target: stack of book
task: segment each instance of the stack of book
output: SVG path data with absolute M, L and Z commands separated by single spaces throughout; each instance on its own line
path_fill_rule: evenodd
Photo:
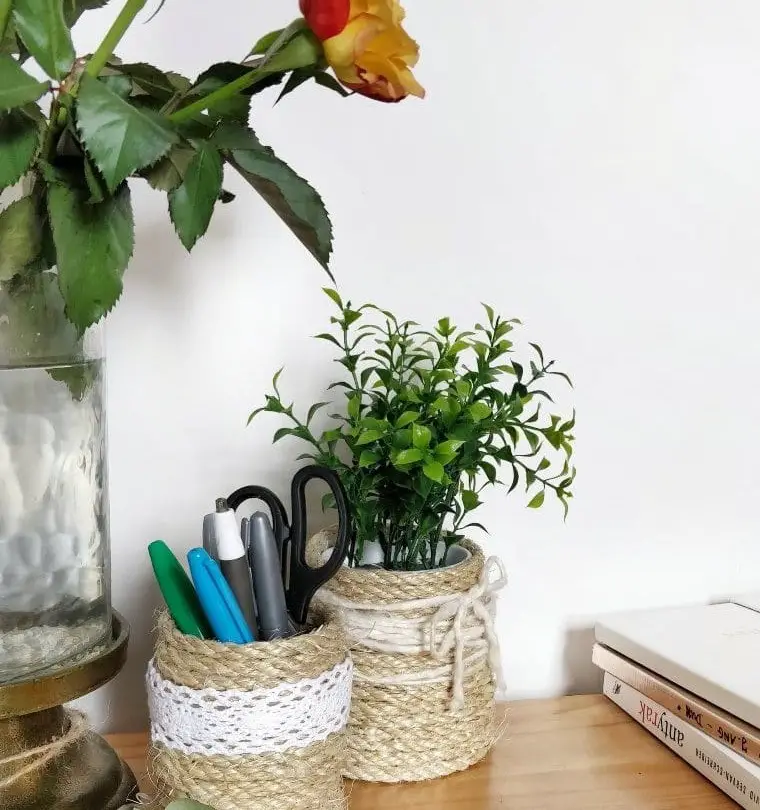
M 603 617 L 597 622 L 592 660 L 604 673 L 603 693 L 663 743 L 744 808 L 760 808 L 760 592 L 721 603 L 618 613 Z

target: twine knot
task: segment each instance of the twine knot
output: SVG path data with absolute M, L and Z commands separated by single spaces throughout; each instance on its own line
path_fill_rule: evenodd
M 479 581 L 466 592 L 443 604 L 431 618 L 429 627 L 430 655 L 437 660 L 447 660 L 454 651 L 451 710 L 464 708 L 465 651 L 471 648 L 476 654 L 485 649 L 497 688 L 503 689 L 503 674 L 498 637 L 495 630 L 494 618 L 490 597 L 507 585 L 507 574 L 503 563 L 498 557 L 490 556 L 486 561 Z M 467 627 L 473 623 L 469 620 L 471 615 L 481 625 L 483 636 L 467 632 Z M 451 626 L 437 641 L 437 626 L 452 619 Z

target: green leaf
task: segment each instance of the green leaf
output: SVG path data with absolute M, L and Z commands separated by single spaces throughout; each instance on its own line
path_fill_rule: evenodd
M 323 202 L 319 194 L 268 147 L 262 145 L 252 132 L 252 140 L 249 148 L 233 150 L 229 162 L 254 188 L 329 274 L 329 260 L 332 249 L 332 226 Z
M 261 37 L 253 46 L 248 55 L 250 56 L 264 54 L 272 47 L 283 33 L 284 29 L 279 29 L 270 32 Z
M 463 490 L 461 495 L 462 497 L 462 504 L 467 511 L 473 510 L 478 507 L 481 503 L 477 493 L 472 490 Z
M 423 457 L 423 454 L 421 450 L 414 448 L 402 450 L 394 456 L 393 461 L 394 466 L 403 466 L 421 461 Z
M 311 66 L 294 70 L 290 75 L 281 92 L 276 100 L 275 104 L 279 103 L 283 98 L 291 93 L 314 76 L 314 70 Z
M 307 416 L 307 425 L 311 422 L 313 418 L 319 410 L 329 404 L 329 402 L 319 402 L 312 405 L 309 409 Z
M 42 234 L 42 225 L 34 198 L 27 196 L 12 203 L 0 213 L 0 281 L 8 280 L 39 256 L 41 250 Z
M 40 115 L 36 107 L 25 107 L 16 109 L 0 115 L 0 191 L 16 183 L 29 168 L 39 148 L 41 131 L 40 121 L 35 114 Z
M 49 90 L 50 86 L 48 82 L 39 82 L 24 71 L 12 57 L 5 55 L 0 55 L 0 111 L 8 110 L 14 108 L 23 106 L 38 100 L 41 96 Z
M 92 10 L 100 8 L 106 5 L 109 0 L 63 0 L 63 9 L 66 22 L 69 28 L 73 27 L 83 13 L 88 10 Z
M 485 419 L 491 415 L 491 409 L 489 405 L 484 402 L 480 401 L 472 404 L 469 408 L 469 414 L 473 421 L 477 423 Z
M 406 411 L 400 415 L 398 419 L 395 424 L 395 427 L 398 429 L 403 428 L 414 422 L 419 419 L 421 415 L 419 412 L 411 411 Z
M 179 144 L 171 148 L 168 154 L 154 165 L 140 173 L 154 189 L 167 192 L 173 191 L 182 183 L 189 167 L 197 151 L 188 144 Z
M 76 106 L 77 126 L 85 147 L 103 176 L 109 189 L 113 193 L 123 180 L 138 170 L 154 164 L 168 152 L 179 138 L 159 116 L 147 109 L 139 108 L 122 98 L 101 81 L 88 75 L 83 75 Z
M 378 430 L 366 430 L 360 434 L 356 443 L 359 446 L 365 445 L 377 441 L 383 437 L 383 433 Z
M 430 429 L 424 426 L 413 423 L 411 428 L 412 432 L 412 442 L 413 446 L 419 449 L 425 449 L 429 446 L 431 439 L 431 433 Z
M 113 74 L 100 77 L 100 81 L 104 84 L 117 95 L 125 99 L 129 97 L 132 91 L 133 87 L 132 79 L 128 76 L 124 75 Z
M 214 810 L 208 806 L 189 799 L 180 799 L 174 801 L 167 805 L 166 810 Z
M 353 396 L 348 400 L 347 407 L 347 413 L 350 418 L 354 419 L 358 418 L 360 412 L 361 404 L 360 398 L 357 396 Z
M 168 76 L 156 67 L 147 63 L 126 63 L 110 65 L 113 69 L 130 78 L 138 88 L 149 95 L 163 102 L 168 101 L 176 92 L 176 88 Z
M 445 474 L 444 468 L 442 464 L 433 460 L 423 465 L 422 472 L 429 479 L 436 482 L 441 483 Z
M 544 502 L 545 494 L 544 490 L 541 490 L 527 503 L 528 508 L 538 508 L 542 506 Z
M 326 287 L 322 288 L 324 293 L 340 308 L 342 309 L 342 300 L 340 296 L 336 290 Z
M 68 74 L 76 57 L 71 37 L 64 15 L 62 0 L 13 0 L 13 18 L 18 35 L 30 53 L 49 77 L 57 79 L 61 79 Z
M 482 304 L 488 316 L 490 324 L 493 325 L 495 317 L 493 308 L 486 304 Z
M 488 480 L 492 484 L 496 482 L 497 474 L 496 468 L 490 463 L 485 461 L 481 461 L 480 466 L 486 476 Z
M 293 428 L 284 427 L 275 431 L 272 442 L 273 444 L 277 442 L 284 437 L 293 435 Z
M 131 257 L 134 241 L 134 230 L 129 188 L 125 183 L 114 196 L 96 204 L 88 204 L 86 191 L 55 184 L 48 188 L 48 208 L 57 258 L 60 288 L 66 304 L 66 316 L 82 332 L 109 312 L 120 296 L 122 289 L 122 276 Z
M 327 341 L 332 343 L 338 347 L 339 349 L 343 348 L 338 340 L 334 336 L 329 333 L 321 333 L 315 336 L 315 338 Z
M 221 156 L 214 148 L 206 144 L 201 144 L 187 169 L 183 183 L 169 194 L 169 208 L 172 221 L 183 245 L 189 252 L 196 242 L 206 231 L 210 223 L 215 204 L 219 196 L 223 179 L 223 166 Z
M 359 459 L 359 467 L 362 468 L 369 466 L 375 463 L 380 460 L 381 456 L 380 455 L 369 450 L 364 449 L 362 452 Z
M 434 451 L 434 458 L 445 466 L 456 458 L 458 449 L 462 446 L 463 442 L 459 440 L 447 440 L 437 445 Z
M 323 71 L 317 71 L 314 75 L 314 79 L 317 84 L 325 88 L 329 89 L 345 98 L 352 94 L 330 73 Z

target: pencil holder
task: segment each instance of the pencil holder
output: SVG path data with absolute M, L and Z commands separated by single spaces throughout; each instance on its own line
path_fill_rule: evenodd
M 463 559 L 455 565 L 424 571 L 394 571 L 375 568 L 342 568 L 316 595 L 311 605 L 314 616 L 339 624 L 348 637 L 354 664 L 354 686 L 348 730 L 348 748 L 344 776 L 355 779 L 379 782 L 409 782 L 437 778 L 469 767 L 486 756 L 501 732 L 495 713 L 495 692 L 502 682 L 499 647 L 493 624 L 496 592 L 506 584 L 506 576 L 499 558 L 485 558 L 479 546 L 465 541 L 459 550 Z M 330 530 L 312 537 L 308 551 L 313 565 L 331 544 Z
M 281 640 L 240 645 L 201 640 L 179 632 L 166 612 L 159 616 L 156 650 L 147 672 L 151 728 L 150 775 L 163 802 L 183 796 L 221 810 L 309 810 L 345 807 L 341 775 L 345 767 L 345 728 L 349 712 L 352 678 L 352 664 L 344 634 L 333 624 L 326 624 L 307 633 Z

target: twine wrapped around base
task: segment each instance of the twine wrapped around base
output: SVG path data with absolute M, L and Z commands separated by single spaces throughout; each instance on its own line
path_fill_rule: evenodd
M 313 604 L 314 616 L 339 623 L 348 637 L 354 662 L 354 687 L 348 730 L 346 777 L 367 781 L 404 782 L 432 779 L 466 769 L 487 755 L 501 732 L 495 717 L 495 690 L 501 687 L 501 664 L 493 620 L 496 592 L 507 583 L 502 563 L 494 557 L 486 561 L 480 548 L 471 543 L 462 543 L 471 555 L 458 565 L 427 571 L 407 572 L 344 567 L 315 597 Z M 316 558 L 332 543 L 329 530 L 313 537 L 308 552 Z
M 325 625 L 312 632 L 282 640 L 241 645 L 205 641 L 180 633 L 166 613 L 159 618 L 156 651 L 148 673 L 151 731 L 150 774 L 165 803 L 173 798 L 187 797 L 221 810 L 334 810 L 346 807 L 340 775 L 345 761 L 345 727 L 350 699 L 352 667 L 344 634 L 333 626 Z

